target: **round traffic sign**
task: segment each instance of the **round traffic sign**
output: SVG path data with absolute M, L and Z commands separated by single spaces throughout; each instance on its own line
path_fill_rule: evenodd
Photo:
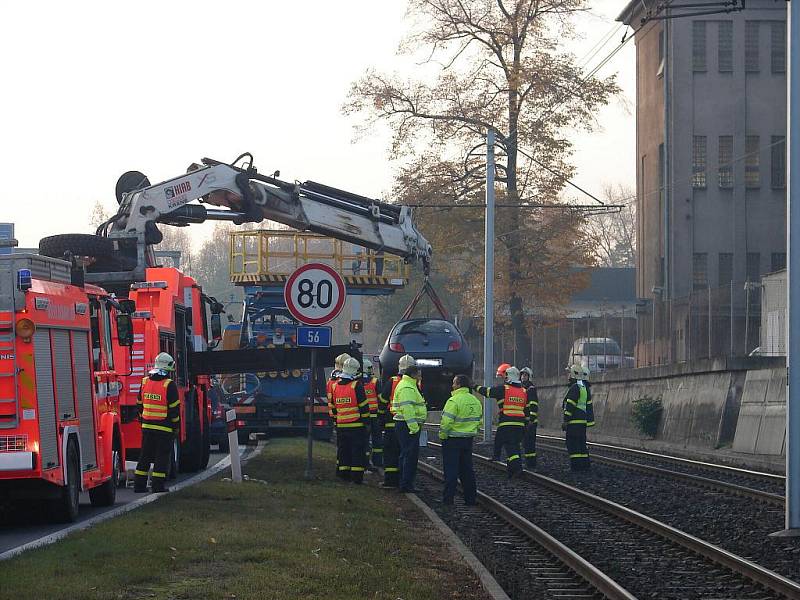
M 321 263 L 308 263 L 296 269 L 288 278 L 284 288 L 284 300 L 291 315 L 300 322 L 307 325 L 322 325 L 331 321 L 341 312 L 346 300 L 346 291 L 344 282 L 338 272 L 329 266 Z

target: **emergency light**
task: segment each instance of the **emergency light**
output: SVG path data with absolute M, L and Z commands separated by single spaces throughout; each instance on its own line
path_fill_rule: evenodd
M 26 291 L 32 288 L 32 274 L 30 269 L 24 268 L 17 271 L 17 286 L 20 291 Z

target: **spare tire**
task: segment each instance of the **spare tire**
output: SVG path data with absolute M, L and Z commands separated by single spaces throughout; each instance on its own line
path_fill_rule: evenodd
M 114 254 L 113 243 L 110 239 L 90 234 L 61 234 L 42 238 L 39 243 L 39 253 L 45 256 L 63 259 L 66 253 L 70 253 L 75 256 L 88 257 L 98 259 L 108 260 Z

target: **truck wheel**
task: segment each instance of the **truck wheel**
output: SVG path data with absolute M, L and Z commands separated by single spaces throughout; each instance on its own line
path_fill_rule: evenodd
M 108 480 L 99 486 L 89 490 L 89 497 L 92 506 L 98 507 L 113 506 L 116 500 L 116 491 L 121 478 L 120 471 L 120 463 L 121 453 L 115 448 L 112 452 L 112 475 Z
M 60 234 L 43 238 L 39 241 L 39 251 L 42 255 L 55 258 L 62 258 L 68 252 L 76 256 L 83 256 L 98 259 L 106 259 L 113 254 L 113 242 L 108 238 L 90 234 Z
M 210 438 L 210 425 L 207 418 L 207 411 L 204 409 L 202 413 L 202 423 L 203 427 L 202 434 L 202 457 L 200 467 L 200 469 L 205 469 L 208 465 L 210 458 L 210 445 L 211 447 Z
M 185 397 L 186 440 L 181 445 L 181 459 L 180 472 L 195 472 L 201 469 L 201 464 L 203 452 L 202 445 L 202 434 L 200 420 L 201 416 L 197 413 L 196 400 L 195 394 L 187 394 Z
M 73 522 L 77 519 L 79 511 L 80 481 L 81 473 L 77 446 L 73 439 L 68 442 L 65 459 L 66 463 L 66 485 L 61 488 L 58 498 L 52 501 L 51 508 L 51 515 L 54 521 L 62 523 L 67 522 Z

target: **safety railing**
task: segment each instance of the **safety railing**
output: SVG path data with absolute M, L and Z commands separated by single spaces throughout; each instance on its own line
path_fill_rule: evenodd
M 398 287 L 407 284 L 410 268 L 401 257 L 365 249 L 347 242 L 312 233 L 283 230 L 253 230 L 230 232 L 230 278 L 233 283 L 280 283 L 298 267 L 309 262 L 323 263 L 337 270 L 350 285 Z

